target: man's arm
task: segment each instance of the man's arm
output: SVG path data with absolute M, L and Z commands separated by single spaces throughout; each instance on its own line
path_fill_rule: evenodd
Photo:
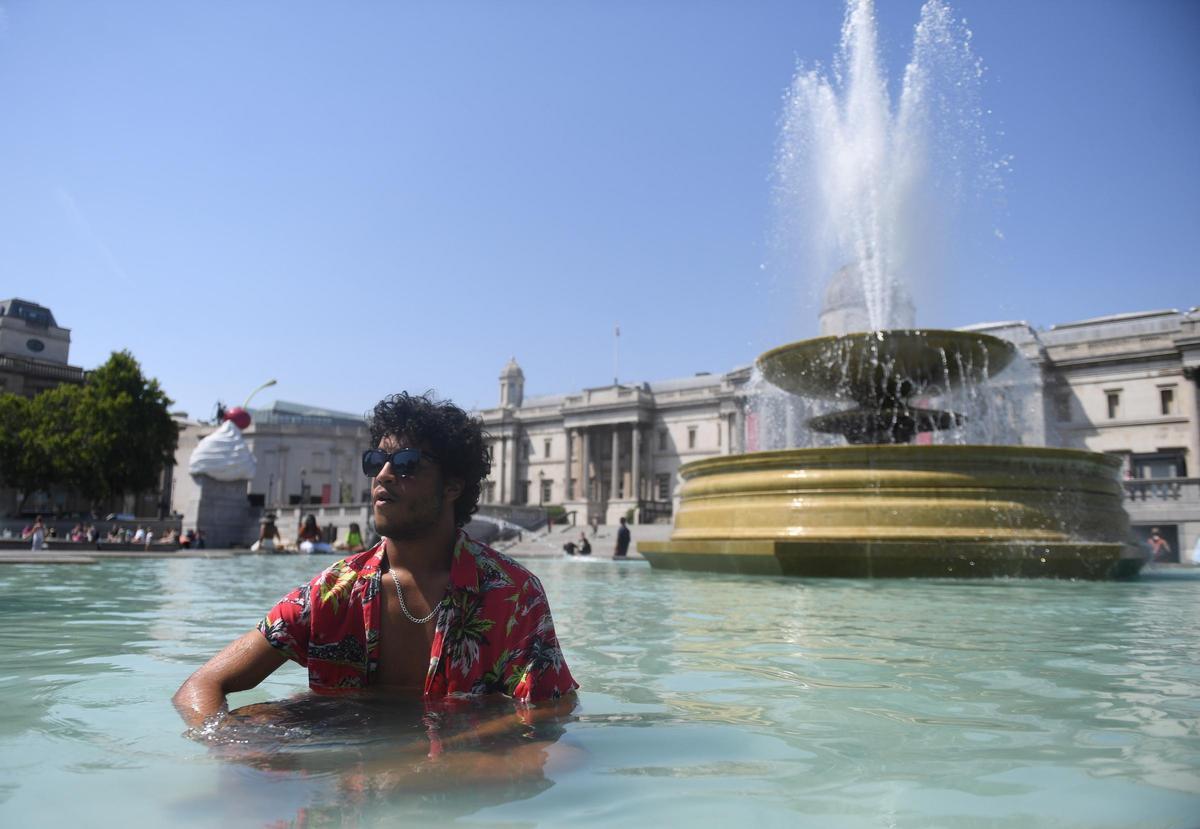
M 284 654 L 269 644 L 263 634 L 256 630 L 247 633 L 227 646 L 187 679 L 171 699 L 189 727 L 197 727 L 213 714 L 228 710 L 226 695 L 231 692 L 247 690 L 255 687 L 288 659 Z

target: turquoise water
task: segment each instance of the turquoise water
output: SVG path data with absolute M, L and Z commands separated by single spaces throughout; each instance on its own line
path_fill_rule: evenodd
M 314 557 L 248 557 L 222 560 L 111 561 L 88 567 L 0 567 L 0 825 L 176 826 L 421 825 L 437 820 L 471 826 L 631 825 L 885 827 L 1190 827 L 1200 819 L 1200 579 L 1150 577 L 1134 583 L 809 581 L 655 572 L 640 563 L 529 561 L 548 589 L 567 660 L 584 687 L 576 709 L 543 723 L 523 724 L 506 703 L 434 713 L 367 700 L 337 710 L 306 697 L 304 670 L 289 663 L 255 691 L 233 695 L 233 707 L 285 700 L 229 720 L 206 744 L 188 738 L 168 699 L 180 682 L 212 653 L 250 627 L 270 604 L 325 563 Z M 442 752 L 430 758 L 431 736 Z

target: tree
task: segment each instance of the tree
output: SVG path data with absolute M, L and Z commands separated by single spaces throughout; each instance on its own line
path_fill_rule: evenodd
M 57 482 L 52 471 L 46 466 L 42 453 L 33 448 L 31 401 L 23 397 L 10 393 L 0 394 L 0 481 L 17 490 L 26 498 L 38 489 L 45 489 Z
M 168 411 L 171 403 L 155 379 L 144 376 L 138 363 L 128 351 L 113 352 L 107 363 L 90 373 L 83 389 L 85 399 L 77 416 L 81 424 L 91 435 L 89 450 L 82 459 L 83 463 L 71 473 L 73 487 L 94 501 L 150 489 L 157 486 L 164 466 L 173 462 L 178 440 L 178 430 Z
M 90 373 L 84 386 L 64 384 L 27 399 L 10 394 L 0 395 L 0 480 L 29 497 L 32 493 L 60 487 L 75 491 L 96 504 L 117 496 L 156 488 L 164 465 L 172 462 L 179 434 L 167 408 L 172 405 L 155 380 L 144 377 L 136 360 L 127 352 L 115 352 L 104 365 Z

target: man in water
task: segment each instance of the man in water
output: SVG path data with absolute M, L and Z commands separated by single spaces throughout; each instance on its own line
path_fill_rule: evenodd
M 411 698 L 436 699 L 452 695 L 502 693 L 524 703 L 558 699 L 578 687 L 562 657 L 543 587 L 535 576 L 510 559 L 471 539 L 461 528 L 475 511 L 490 462 L 480 423 L 452 404 L 403 393 L 383 399 L 375 408 L 370 420 L 372 447 L 362 456 L 363 472 L 372 477 L 373 513 L 382 541 L 373 548 L 336 563 L 277 603 L 255 629 L 234 641 L 189 678 L 174 695 L 174 703 L 187 723 L 194 726 L 227 709 L 226 694 L 255 687 L 289 658 L 308 668 L 310 689 L 328 694 L 369 687 Z
M 1172 550 L 1169 544 L 1161 534 L 1158 527 L 1154 527 L 1151 531 L 1148 541 L 1151 551 L 1151 561 L 1166 561 L 1171 557 Z

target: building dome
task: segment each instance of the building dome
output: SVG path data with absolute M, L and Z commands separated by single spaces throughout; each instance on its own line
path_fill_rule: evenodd
M 856 263 L 844 266 L 834 273 L 826 287 L 819 319 L 819 335 L 838 335 L 871 330 L 876 327 L 893 328 L 911 328 L 915 326 L 915 310 L 905 287 L 898 282 L 891 283 L 887 317 L 881 326 L 872 325 L 865 294 L 862 274 Z
M 869 313 L 867 309 L 860 271 L 856 265 L 850 264 L 841 268 L 833 274 L 826 287 L 819 317 L 819 332 L 821 336 L 846 334 L 870 329 Z
M 503 369 L 500 375 L 500 407 L 520 407 L 523 401 L 524 374 L 513 356 Z
M 500 376 L 501 380 L 518 377 L 523 378 L 523 371 L 513 356 L 504 367 Z

